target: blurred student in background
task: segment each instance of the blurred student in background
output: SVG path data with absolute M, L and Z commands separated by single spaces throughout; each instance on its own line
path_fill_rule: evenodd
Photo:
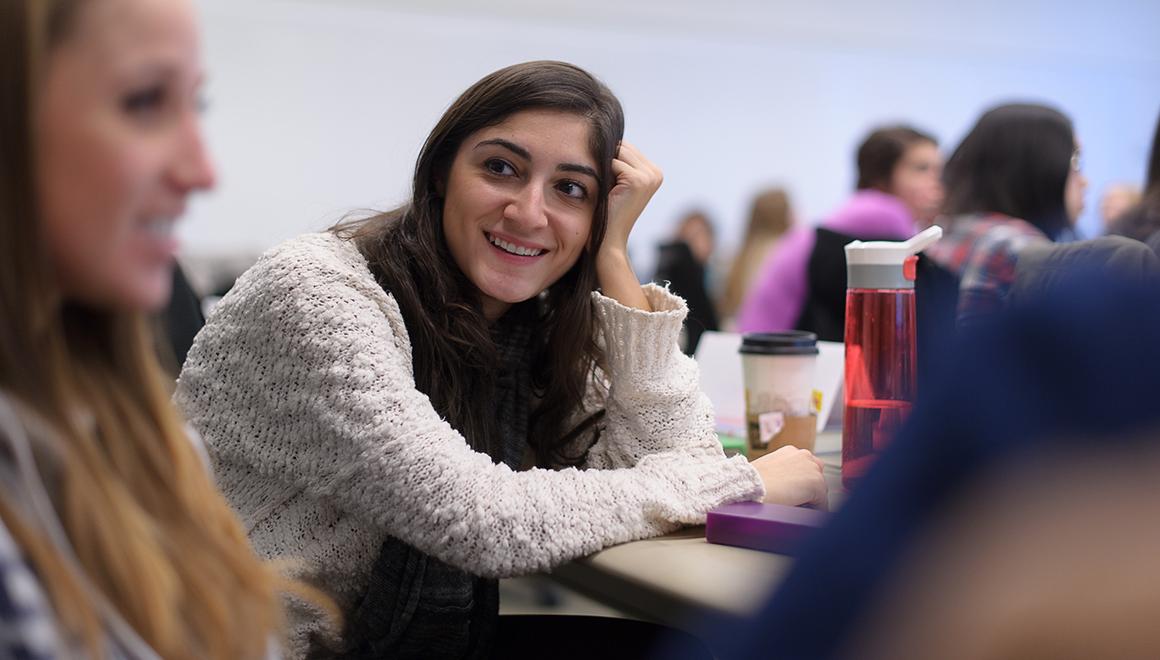
M 960 279 L 957 318 L 960 326 L 986 317 L 1003 307 L 1015 279 L 1018 254 L 1029 246 L 1047 244 L 1070 236 L 1083 206 L 1087 182 L 1081 171 L 1080 148 L 1069 119 L 1056 109 L 1037 104 L 1007 104 L 991 109 L 984 113 L 947 162 L 944 178 L 946 187 L 945 220 L 946 235 L 925 252 L 934 262 Z
M 1144 190 L 1139 202 L 1114 222 L 1110 228 L 1109 233 L 1126 236 L 1146 243 L 1160 255 L 1160 117 L 1155 128 Z
M 1112 184 L 1107 187 L 1100 199 L 1099 208 L 1102 232 L 1108 233 L 1118 220 L 1141 201 L 1142 196 L 1140 187 L 1134 184 L 1121 182 Z
M 176 244 L 174 225 L 191 193 L 211 187 L 215 179 L 199 130 L 199 92 L 203 76 L 192 5 L 184 0 L 13 0 L 0 4 L 0 355 L 0 657 L 264 658 L 281 637 L 282 617 L 277 591 L 287 585 L 252 554 L 242 527 L 215 487 L 202 456 L 169 401 L 170 381 L 158 365 L 147 315 L 166 305 Z
M 726 279 L 718 307 L 719 314 L 725 327 L 731 326 L 734 318 L 766 259 L 772 254 L 795 221 L 790 198 L 784 189 L 774 188 L 760 192 L 753 201 L 746 230 Z
M 737 316 L 737 329 L 742 332 L 800 329 L 817 332 L 820 338 L 840 341 L 845 289 L 845 264 L 841 246 L 852 240 L 902 240 L 914 234 L 917 228 L 929 225 L 940 211 L 943 193 L 940 181 L 942 159 L 933 137 L 905 125 L 876 129 L 863 141 L 857 152 L 858 181 L 856 193 L 817 228 L 801 227 L 791 232 L 767 261 Z
M 653 281 L 660 284 L 668 283 L 670 290 L 685 300 L 689 310 L 684 325 L 681 341 L 682 350 L 689 355 L 694 354 L 702 334 L 705 330 L 714 331 L 719 329 L 718 317 L 709 294 L 707 280 L 709 263 L 715 249 L 715 231 L 706 214 L 701 211 L 691 211 L 681 218 L 674 239 L 658 246 L 657 266 Z

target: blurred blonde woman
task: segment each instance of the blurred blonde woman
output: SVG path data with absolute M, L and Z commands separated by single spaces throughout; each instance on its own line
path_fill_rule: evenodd
M 202 71 L 192 7 L 186 0 L 10 0 L 0 4 L 0 304 L 0 657 L 267 658 L 281 632 L 280 578 L 253 556 L 243 529 L 207 474 L 205 461 L 169 401 L 167 381 L 156 363 L 145 317 L 167 301 L 176 242 L 172 230 L 189 194 L 212 186 L 214 176 L 201 137 L 197 110 Z
M 739 250 L 730 269 L 718 307 L 720 317 L 729 323 L 736 314 L 760 268 L 766 257 L 794 222 L 790 198 L 783 188 L 773 188 L 762 192 L 754 199 L 747 228 Z

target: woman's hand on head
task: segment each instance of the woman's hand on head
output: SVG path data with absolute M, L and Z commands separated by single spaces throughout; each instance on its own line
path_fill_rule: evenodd
M 608 223 L 596 261 L 598 282 L 604 294 L 626 306 L 651 311 L 651 307 L 628 260 L 627 241 L 636 221 L 663 181 L 662 172 L 638 150 L 627 142 L 622 142 L 612 164 L 612 169 L 616 179 L 608 197 Z
M 828 508 L 828 490 L 823 474 L 823 462 L 809 451 L 790 446 L 786 446 L 756 459 L 751 464 L 758 471 L 766 489 L 765 502 L 792 506 L 809 505 L 824 509 Z
M 627 255 L 627 241 L 635 223 L 663 181 L 662 171 L 629 142 L 622 142 L 612 163 L 615 182 L 609 193 L 608 204 L 608 223 L 600 251 Z

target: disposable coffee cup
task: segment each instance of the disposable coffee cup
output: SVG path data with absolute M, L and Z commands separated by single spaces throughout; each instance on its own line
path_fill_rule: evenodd
M 744 379 L 747 431 L 748 457 L 753 459 L 787 445 L 813 450 L 816 438 L 817 398 L 814 387 L 818 351 L 816 334 L 807 332 L 794 331 L 773 333 L 751 333 L 743 335 L 740 350 Z

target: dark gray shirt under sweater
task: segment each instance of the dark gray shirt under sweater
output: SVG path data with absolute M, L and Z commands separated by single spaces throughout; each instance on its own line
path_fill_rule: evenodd
M 344 637 L 348 650 L 340 657 L 352 659 L 389 658 L 489 658 L 498 612 L 498 581 L 473 576 L 419 551 L 393 537 L 387 537 L 376 560 L 366 593 L 349 617 Z M 501 365 L 496 384 L 496 413 L 503 445 L 502 462 L 515 470 L 520 469 L 528 443 L 528 424 L 532 399 L 530 360 L 531 325 L 520 308 L 499 321 L 493 331 Z

